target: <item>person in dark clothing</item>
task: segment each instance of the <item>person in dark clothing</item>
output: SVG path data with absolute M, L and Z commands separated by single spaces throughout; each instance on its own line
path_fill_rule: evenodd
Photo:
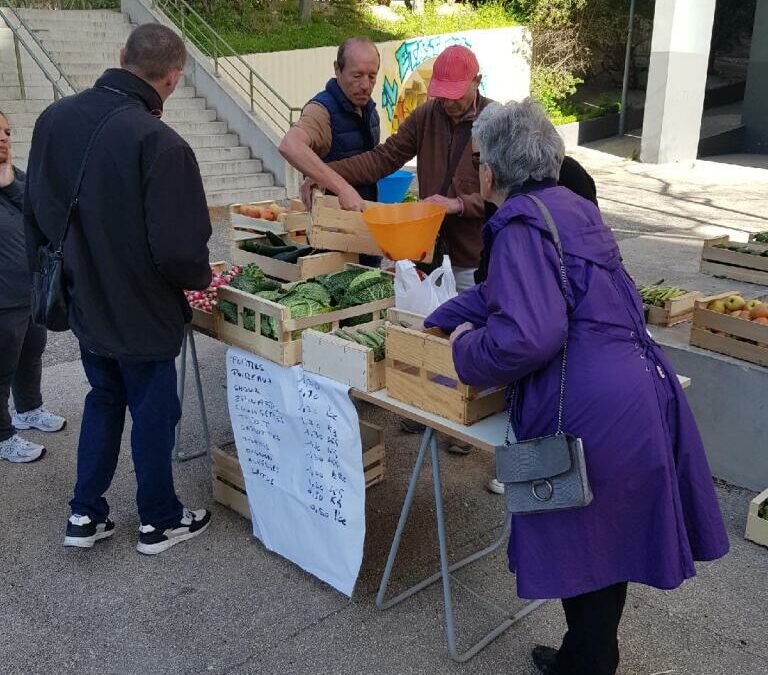
M 300 118 L 291 128 L 280 143 L 279 151 L 290 164 L 316 184 L 327 186 L 332 193 L 338 195 L 341 207 L 350 210 L 364 210 L 364 200 L 377 200 L 377 186 L 375 182 L 353 188 L 327 167 L 327 163 L 361 154 L 378 146 L 380 138 L 380 122 L 375 102 L 371 98 L 380 66 L 380 56 L 375 44 L 368 38 L 352 37 L 344 41 L 339 47 L 334 65 L 335 77 L 328 81 L 324 90 L 315 95 L 304 107 Z
M 2 244 L 0 248 L 0 459 L 16 463 L 32 462 L 43 456 L 46 447 L 21 437 L 16 430 L 35 429 L 47 432 L 57 432 L 65 426 L 66 419 L 44 410 L 41 391 L 42 357 L 46 344 L 46 329 L 33 323 L 31 312 L 31 282 L 25 245 L 23 217 L 24 173 L 12 165 L 11 126 L 6 116 L 0 111 L 0 240 Z M 14 397 L 15 412 L 11 415 L 8 404 L 11 389 Z
M 38 246 L 60 242 L 70 202 L 90 138 L 105 116 L 118 109 L 103 125 L 87 159 L 79 197 L 79 215 L 68 231 L 63 246 L 64 271 L 69 297 L 69 324 L 80 342 L 83 366 L 91 388 L 86 398 L 78 451 L 77 479 L 64 544 L 85 548 L 113 534 L 114 527 L 104 495 L 114 477 L 126 413 L 130 409 L 133 425 L 131 438 L 140 522 L 138 552 L 156 554 L 205 530 L 211 517 L 207 510 L 186 510 L 175 495 L 171 462 L 175 428 L 181 413 L 176 387 L 175 358 L 180 351 L 185 323 L 192 317 L 182 289 L 205 289 L 212 280 L 207 246 L 211 228 L 199 167 L 190 146 L 160 119 L 164 103 L 181 79 L 186 58 L 184 43 L 172 30 L 158 24 L 144 24 L 133 31 L 120 55 L 121 68 L 107 70 L 90 89 L 52 104 L 37 120 L 31 146 L 25 205 L 28 253 L 34 271 Z

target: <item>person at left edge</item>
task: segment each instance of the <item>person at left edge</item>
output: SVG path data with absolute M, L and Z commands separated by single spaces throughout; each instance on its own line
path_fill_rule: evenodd
M 90 89 L 58 101 L 44 111 L 35 125 L 29 158 L 24 213 L 31 269 L 37 269 L 37 247 L 60 239 L 88 141 L 101 120 L 114 109 L 121 109 L 107 121 L 91 150 L 79 197 L 79 218 L 72 224 L 64 242 L 64 273 L 70 298 L 69 325 L 80 342 L 82 363 L 92 390 L 86 396 L 78 450 L 77 478 L 64 545 L 89 548 L 115 530 L 104 495 L 115 473 L 127 408 L 134 422 L 131 436 L 140 523 L 138 552 L 153 555 L 203 532 L 211 516 L 206 510 L 185 509 L 175 494 L 171 461 L 175 428 L 181 413 L 176 387 L 175 357 L 179 354 L 185 326 L 192 316 L 182 289 L 206 289 L 211 279 L 207 244 L 212 231 L 199 167 L 190 146 L 160 119 L 163 105 L 181 79 L 186 59 L 185 45 L 171 29 L 150 22 L 134 29 L 120 55 L 121 68 L 108 69 Z

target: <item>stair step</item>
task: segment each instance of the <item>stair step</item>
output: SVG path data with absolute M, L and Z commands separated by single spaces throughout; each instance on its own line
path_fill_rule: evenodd
M 202 176 L 230 176 L 240 174 L 263 174 L 263 165 L 260 159 L 247 159 L 228 161 L 200 161 L 198 156 L 198 162 Z
M 20 99 L 4 99 L 0 104 L 0 108 L 5 113 L 12 116 L 11 122 L 15 124 L 15 119 L 17 115 L 24 115 L 30 113 L 34 113 L 35 117 L 49 106 L 51 101 L 47 100 L 31 99 L 24 100 Z
M 213 122 L 183 122 L 172 122 L 168 124 L 182 136 L 193 135 L 213 135 L 226 134 L 228 131 L 228 126 L 226 122 L 217 121 Z
M 185 135 L 184 138 L 192 149 L 202 148 L 235 147 L 239 145 L 239 137 L 235 134 L 222 134 L 218 135 L 204 134 L 202 135 Z
M 164 104 L 164 111 L 177 110 L 201 110 L 207 107 L 206 99 L 199 97 L 178 97 L 174 93 Z
M 220 206 L 227 206 L 234 203 L 238 203 L 250 201 L 275 201 L 285 199 L 287 194 L 285 188 L 274 186 L 276 187 L 253 188 L 238 190 L 229 190 L 213 191 L 207 192 L 207 202 L 209 207 Z
M 194 153 L 198 161 L 201 165 L 209 162 L 214 163 L 225 161 L 229 161 L 246 160 L 250 158 L 250 149 L 246 147 L 237 145 L 229 147 L 203 147 L 193 148 Z
M 30 99 L 53 101 L 53 87 L 49 84 L 45 86 L 34 85 L 25 87 L 26 97 Z M 16 99 L 22 99 L 18 85 L 14 86 L 0 86 L 0 101 Z
M 124 21 L 128 22 L 128 17 L 120 12 L 116 10 L 55 10 L 36 8 L 20 8 L 17 10 L 27 23 L 38 19 L 53 18 L 63 20 L 71 19 L 76 20 L 108 20 L 120 18 Z
M 116 41 L 125 40 L 133 30 L 133 26 L 128 24 L 114 26 L 94 27 L 73 27 L 69 30 L 62 30 L 61 26 L 56 25 L 46 26 L 30 26 L 38 38 L 44 41 L 51 39 L 78 44 L 99 44 L 96 40 Z
M 212 122 L 217 121 L 217 111 L 212 109 L 182 108 L 164 109 L 163 120 L 172 126 L 179 122 L 195 122 L 199 123 Z
M 203 176 L 203 184 L 206 192 L 229 189 L 242 189 L 266 187 L 272 187 L 274 184 L 274 179 L 271 173 L 256 173 L 254 174 L 224 175 L 222 176 Z

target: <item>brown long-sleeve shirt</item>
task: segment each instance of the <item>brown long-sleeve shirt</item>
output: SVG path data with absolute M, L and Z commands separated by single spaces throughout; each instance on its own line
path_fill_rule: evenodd
M 446 176 L 456 127 L 437 100 L 431 100 L 417 108 L 400 126 L 398 131 L 374 149 L 351 158 L 330 163 L 329 166 L 352 185 L 373 183 L 395 171 L 416 156 L 418 161 L 417 172 L 420 198 L 425 198 L 440 192 Z M 442 234 L 453 266 L 474 268 L 479 265 L 482 246 L 481 230 L 484 219 L 484 205 L 480 194 L 479 175 L 472 165 L 472 149 L 470 141 L 465 148 L 445 197 L 461 197 L 465 206 L 462 215 L 447 215 L 442 227 Z M 472 122 L 490 100 L 479 96 L 476 105 L 462 122 Z

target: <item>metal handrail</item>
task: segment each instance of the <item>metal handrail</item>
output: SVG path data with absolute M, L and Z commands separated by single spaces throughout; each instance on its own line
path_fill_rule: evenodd
M 152 8 L 163 12 L 180 30 L 183 38 L 188 40 L 212 60 L 215 74 L 220 77 L 220 71 L 227 75 L 234 86 L 238 88 L 249 102 L 251 111 L 263 114 L 281 131 L 286 132 L 294 122 L 294 115 L 301 112 L 301 108 L 293 107 L 249 64 L 230 45 L 199 13 L 184 0 L 139 0 L 143 3 L 151 1 Z
M 0 9 L 9 9 L 19 21 L 20 26 L 14 26 L 9 18 L 4 12 L 0 11 L 0 16 L 13 34 L 18 73 L 20 94 L 22 99 L 27 99 L 20 54 L 19 45 L 23 46 L 26 51 L 40 69 L 43 74 L 52 86 L 55 100 L 71 93 L 75 93 L 77 90 L 47 49 L 43 46 L 9 0 L 1 0 Z M 54 79 L 47 69 L 21 34 L 20 27 L 24 28 L 27 33 L 47 58 L 58 74 L 58 79 Z M 63 79 L 72 91 L 66 93 L 59 83 Z

